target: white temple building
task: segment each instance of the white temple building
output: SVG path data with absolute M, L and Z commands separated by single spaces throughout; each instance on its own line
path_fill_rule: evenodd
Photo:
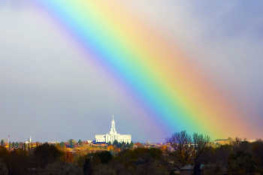
M 118 133 L 117 132 L 115 126 L 114 116 L 111 122 L 111 127 L 110 132 L 104 135 L 95 135 L 95 140 L 98 144 L 98 142 L 105 143 L 109 143 L 109 142 L 113 143 L 115 141 L 122 143 L 122 142 L 127 143 L 131 143 L 131 135 L 122 135 Z

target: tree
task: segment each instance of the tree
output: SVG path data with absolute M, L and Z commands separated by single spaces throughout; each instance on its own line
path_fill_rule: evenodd
M 0 159 L 3 159 L 4 161 L 8 158 L 9 154 L 6 148 L 4 147 L 0 147 Z
M 42 174 L 46 174 L 55 175 L 53 174 L 60 175 L 83 175 L 83 171 L 82 168 L 75 165 L 71 163 L 59 162 L 54 162 L 54 163 L 47 165 L 46 169 L 44 170 L 48 171 L 45 173 L 39 173 Z M 47 173 L 50 171 L 54 171 L 55 170 L 56 172 L 51 173 Z
M 65 143 L 64 142 L 60 142 L 59 146 L 62 148 L 66 147 L 65 146 Z
M 194 174 L 198 175 L 202 173 L 200 168 L 201 162 L 202 162 L 201 157 L 207 149 L 210 139 L 207 135 L 200 134 L 194 133 L 191 138 L 191 136 L 185 131 L 181 131 L 172 135 L 172 137 L 167 140 L 167 141 L 174 150 L 172 154 L 175 161 L 175 166 L 179 169 L 188 164 L 194 164 Z
M 254 174 L 256 169 L 256 165 L 251 154 L 247 152 L 243 151 L 239 151 L 235 153 L 234 153 L 229 156 L 228 165 L 228 173 L 231 174 L 241 174 L 239 175 L 246 174 Z
M 167 139 L 167 141 L 174 150 L 173 155 L 173 157 L 175 161 L 175 166 L 179 169 L 188 164 L 192 163 L 193 149 L 194 151 L 194 149 L 191 144 L 192 142 L 191 136 L 186 133 L 188 132 L 184 131 L 183 131 L 173 134 L 171 138 Z
M 263 175 L 263 141 L 259 140 L 253 143 L 252 144 L 252 152 L 255 162 L 256 162 L 258 171 L 260 171 Z
M 112 143 L 115 147 L 119 147 L 119 144 L 117 140 L 113 140 L 115 141 Z
M 4 147 L 5 145 L 3 138 L 1 141 L 1 146 Z
M 106 151 L 101 151 L 103 152 L 99 152 L 88 154 L 86 158 L 85 159 L 83 167 L 84 174 L 87 175 L 93 174 L 95 167 L 98 167 L 100 165 L 105 165 L 109 163 L 113 158 L 112 154 L 110 152 Z
M 19 147 L 19 143 L 17 141 L 15 144 L 15 148 L 18 148 Z
M 29 159 L 28 152 L 24 150 L 20 149 L 15 149 L 10 153 L 9 158 L 8 164 L 9 174 L 14 175 L 24 175 L 28 174 L 28 168 L 30 167 L 29 163 Z
M 128 149 L 124 150 L 118 154 L 112 162 L 112 167 L 114 167 L 116 174 L 143 174 L 147 175 L 148 174 L 152 175 L 159 174 L 169 174 L 167 164 L 164 159 L 163 154 L 161 150 L 156 148 L 137 148 L 132 150 Z
M 74 148 L 76 141 L 72 139 L 70 139 L 69 142 L 70 148 Z
M 209 136 L 201 134 L 194 133 L 193 136 L 193 140 L 192 138 L 193 144 L 195 151 L 193 155 L 194 167 L 194 174 L 197 175 L 201 174 L 201 170 L 200 168 L 201 162 L 200 158 L 202 155 L 206 150 L 210 141 L 210 140 Z
M 63 153 L 57 149 L 54 145 L 50 145 L 47 143 L 44 144 L 35 148 L 34 153 L 34 157 L 36 162 L 40 167 L 44 167 L 48 164 L 58 161 L 63 155 Z
M 78 141 L 78 145 L 81 146 L 82 144 L 82 140 L 80 138 Z
M 87 160 L 86 158 L 83 166 L 83 169 L 84 175 L 89 175 L 93 174 L 92 164 L 91 163 L 91 159 L 87 158 Z
M 110 160 L 111 161 L 113 157 L 111 153 L 107 151 L 103 151 L 101 152 L 95 153 L 95 157 L 96 156 L 101 160 L 99 161 L 103 164 L 107 164 Z

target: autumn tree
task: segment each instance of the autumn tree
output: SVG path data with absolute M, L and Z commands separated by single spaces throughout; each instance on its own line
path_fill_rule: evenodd
M 57 146 L 51 145 L 50 145 L 47 143 L 44 144 L 35 148 L 34 153 L 34 157 L 36 162 L 38 166 L 43 167 L 44 167 L 48 164 L 58 161 L 63 155 L 64 154 L 55 147 Z

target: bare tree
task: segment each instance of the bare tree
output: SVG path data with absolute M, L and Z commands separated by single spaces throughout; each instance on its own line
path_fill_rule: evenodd
M 193 149 L 194 151 L 192 144 L 191 145 L 192 141 L 190 134 L 189 136 L 186 131 L 183 131 L 173 134 L 171 138 L 167 139 L 167 141 L 171 146 L 174 150 L 173 154 L 175 155 L 173 157 L 175 161 L 175 166 L 179 169 L 180 169 L 184 166 L 191 163 L 192 158 L 193 154 Z
M 209 136 L 201 134 L 194 133 L 193 135 L 193 139 L 191 140 L 193 140 L 194 152 L 193 156 L 194 170 L 194 174 L 197 175 L 201 174 L 201 170 L 200 167 L 201 163 L 199 159 L 206 150 L 206 148 L 207 148 L 210 141 L 210 140 Z
M 205 150 L 210 142 L 210 137 L 206 135 L 195 133 L 193 135 L 193 145 L 195 149 L 195 159 L 198 159 Z
M 173 155 L 173 157 L 175 161 L 175 166 L 179 169 L 188 164 L 194 164 L 194 174 L 200 174 L 201 172 L 200 168 L 201 162 L 200 158 L 206 150 L 210 141 L 210 139 L 208 136 L 201 134 L 194 133 L 192 136 L 188 134 L 187 133 L 186 131 L 182 131 L 177 133 L 173 134 L 171 138 L 167 139 L 167 141 L 174 150 Z

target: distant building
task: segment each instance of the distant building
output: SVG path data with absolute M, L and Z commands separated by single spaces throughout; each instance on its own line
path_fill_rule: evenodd
M 232 141 L 232 139 L 230 138 L 226 139 L 218 139 L 214 141 L 214 144 L 219 145 L 230 145 Z
M 28 140 L 25 141 L 25 144 L 31 144 L 32 142 L 32 140 L 31 135 Z
M 117 132 L 115 126 L 114 116 L 111 123 L 111 128 L 109 133 L 102 135 L 95 135 L 95 141 L 98 143 L 109 143 L 109 142 L 113 143 L 115 141 L 122 143 L 122 142 L 127 143 L 131 143 L 131 135 L 122 135 L 118 133 Z

